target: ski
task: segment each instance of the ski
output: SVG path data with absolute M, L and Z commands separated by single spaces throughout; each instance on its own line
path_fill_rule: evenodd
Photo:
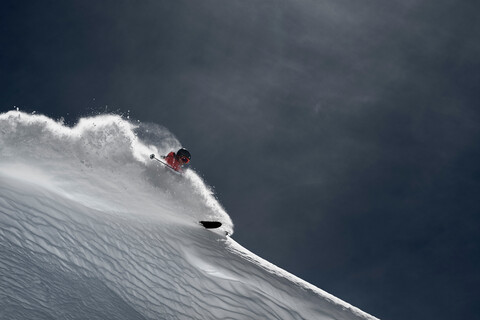
M 214 229 L 219 228 L 222 224 L 221 222 L 215 221 L 200 221 L 200 225 L 201 224 L 207 229 Z

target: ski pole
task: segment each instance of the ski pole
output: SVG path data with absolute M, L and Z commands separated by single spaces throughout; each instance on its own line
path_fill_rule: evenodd
M 150 159 L 155 160 L 159 162 L 165 166 L 172 170 L 176 173 L 178 174 L 180 173 L 176 171 L 173 167 L 161 160 L 156 157 L 155 154 L 151 154 L 150 157 Z

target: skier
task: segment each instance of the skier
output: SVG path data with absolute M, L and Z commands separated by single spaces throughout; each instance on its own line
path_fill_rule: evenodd
M 186 164 L 190 162 L 191 158 L 189 151 L 184 148 L 180 148 L 176 153 L 172 151 L 166 156 L 162 156 L 162 157 L 170 167 L 176 171 L 181 172 L 182 167 Z

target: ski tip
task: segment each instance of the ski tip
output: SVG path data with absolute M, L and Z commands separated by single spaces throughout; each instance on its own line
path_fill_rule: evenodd
M 215 221 L 200 221 L 200 224 L 204 226 L 207 229 L 212 229 L 219 228 L 222 224 L 221 222 Z

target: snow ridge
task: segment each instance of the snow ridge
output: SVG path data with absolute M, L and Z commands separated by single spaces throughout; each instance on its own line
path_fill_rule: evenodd
M 166 129 L 152 125 L 135 125 L 113 114 L 81 119 L 72 129 L 44 116 L 12 111 L 0 115 L 0 319 L 376 319 L 256 256 L 225 235 L 234 231 L 230 218 L 209 188 L 192 169 L 182 176 L 175 175 L 148 159 L 150 153 L 163 154 L 181 145 Z M 203 229 L 197 221 L 211 219 L 223 222 L 222 229 L 215 232 Z

